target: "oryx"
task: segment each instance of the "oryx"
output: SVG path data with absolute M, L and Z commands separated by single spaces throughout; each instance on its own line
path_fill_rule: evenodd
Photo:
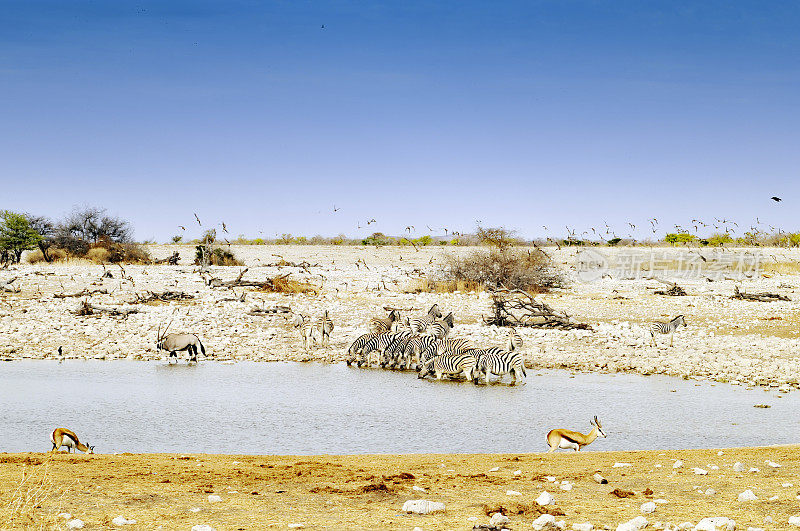
M 178 334 L 174 333 L 170 334 L 165 333 L 169 327 L 169 324 L 162 334 L 160 325 L 157 334 L 157 340 L 156 345 L 158 350 L 162 349 L 169 352 L 168 362 L 174 357 L 177 364 L 178 361 L 177 352 L 187 350 L 189 354 L 189 362 L 197 362 L 197 354 L 199 350 L 206 357 L 205 348 L 196 334 L 190 334 L 186 333 Z

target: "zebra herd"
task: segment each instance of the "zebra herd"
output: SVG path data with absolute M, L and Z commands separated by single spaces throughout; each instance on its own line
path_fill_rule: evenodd
M 346 362 L 348 366 L 354 363 L 359 367 L 370 366 L 370 359 L 377 352 L 377 364 L 382 368 L 401 370 L 415 369 L 420 379 L 432 374 L 438 379 L 463 376 L 468 381 L 488 383 L 490 374 L 501 377 L 509 373 L 514 379 L 512 386 L 526 376 L 523 357 L 519 351 L 522 345 L 522 338 L 515 329 L 511 329 L 507 348 L 474 348 L 467 339 L 447 337 L 454 325 L 454 317 L 451 311 L 445 317 L 435 303 L 425 315 L 402 320 L 398 310 L 392 310 L 387 317 L 370 319 L 368 332 L 358 337 L 348 348 Z
M 299 313 L 294 314 L 291 324 L 296 328 L 299 328 L 303 344 L 304 350 L 307 351 L 319 341 L 323 347 L 330 344 L 330 335 L 334 328 L 334 324 L 332 320 L 329 316 L 329 311 L 325 310 L 320 318 L 314 319 L 307 315 Z

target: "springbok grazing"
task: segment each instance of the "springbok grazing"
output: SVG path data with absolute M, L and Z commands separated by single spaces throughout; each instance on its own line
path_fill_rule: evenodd
M 51 435 L 51 441 L 53 445 L 52 452 L 56 452 L 63 446 L 67 447 L 68 454 L 73 448 L 89 454 L 94 454 L 94 446 L 89 446 L 80 442 L 76 434 L 70 430 L 65 428 L 56 428 Z
M 565 429 L 555 429 L 550 431 L 547 435 L 547 442 L 550 448 L 547 453 L 552 452 L 559 448 L 564 449 L 573 449 L 580 452 L 580 448 L 593 442 L 599 436 L 604 438 L 608 436 L 603 431 L 600 422 L 595 415 L 590 423 L 594 426 L 588 435 Z
M 162 334 L 160 325 L 157 334 L 157 339 L 156 344 L 157 350 L 165 350 L 169 352 L 168 363 L 174 358 L 177 364 L 178 360 L 177 351 L 188 351 L 189 355 L 189 362 L 197 362 L 197 353 L 200 352 L 206 357 L 206 352 L 204 347 L 196 334 L 167 334 L 169 323 Z
M 679 315 L 668 322 L 655 322 L 650 325 L 649 330 L 651 335 L 652 345 L 656 347 L 655 335 L 656 333 L 665 334 L 670 334 L 670 346 L 673 346 L 673 338 L 675 330 L 682 324 L 685 328 L 687 326 L 683 315 Z

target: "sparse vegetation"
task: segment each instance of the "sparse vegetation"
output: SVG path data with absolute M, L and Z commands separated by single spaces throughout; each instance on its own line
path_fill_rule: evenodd
M 308 293 L 319 294 L 320 288 L 308 282 L 289 278 L 289 275 L 280 275 L 270 279 L 259 291 L 266 292 L 292 294 Z
M 0 250 L 6 251 L 12 262 L 19 262 L 24 251 L 36 248 L 38 243 L 43 239 L 41 235 L 37 233 L 31 225 L 29 219 L 26 215 L 9 211 L 1 211 L 0 216 Z

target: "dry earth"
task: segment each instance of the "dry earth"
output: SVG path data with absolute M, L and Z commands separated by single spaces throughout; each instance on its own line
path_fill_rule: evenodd
M 66 519 L 56 515 L 66 512 L 86 523 L 86 529 L 110 529 L 115 516 L 138 521 L 127 529 L 190 529 L 196 525 L 208 525 L 217 530 L 286 528 L 291 524 L 302 524 L 305 529 L 385 529 L 464 530 L 489 522 L 488 512 L 501 509 L 511 518 L 509 529 L 528 529 L 542 510 L 553 513 L 567 524 L 590 522 L 597 528 L 612 528 L 641 514 L 641 505 L 654 500 L 656 512 L 646 515 L 652 529 L 657 521 L 676 525 L 715 516 L 731 517 L 742 530 L 749 526 L 788 530 L 788 518 L 800 514 L 800 459 L 797 446 L 741 449 L 634 452 L 593 452 L 546 454 L 446 455 L 268 456 L 140 454 L 100 455 L 0 454 L 0 528 L 64 529 Z M 401 509 L 406 500 L 423 499 L 445 503 L 446 512 L 427 515 L 405 514 Z M 540 508 L 534 500 L 545 490 L 555 497 L 555 505 Z M 758 499 L 738 502 L 738 495 L 749 488 Z M 599 471 L 610 483 L 598 484 L 591 477 Z M 733 464 L 743 462 L 746 472 L 734 472 Z M 611 493 L 616 490 L 633 493 L 623 499 Z M 209 495 L 218 495 L 222 501 L 209 503 Z M 697 475 L 692 468 L 702 468 L 708 475 Z M 571 490 L 562 490 L 562 481 L 573 485 Z M 672 468 L 677 460 L 684 462 L 680 468 Z M 20 507 L 15 517 L 11 507 Z M 763 523 L 768 516 L 775 524 Z
M 63 346 L 66 357 L 113 359 L 162 359 L 153 346 L 158 325 L 172 322 L 170 331 L 195 331 L 218 360 L 343 360 L 348 343 L 364 331 L 368 316 L 385 314 L 384 306 L 403 308 L 410 314 L 423 313 L 434 302 L 456 315 L 457 326 L 453 334 L 486 346 L 503 344 L 507 331 L 481 324 L 491 305 L 487 293 L 406 293 L 417 285 L 415 279 L 440 275 L 446 254 L 472 252 L 470 248 L 428 248 L 309 246 L 232 246 L 232 251 L 250 268 L 245 279 L 262 280 L 281 274 L 310 281 L 321 288 L 319 295 L 286 295 L 246 291 L 244 303 L 238 300 L 244 290 L 210 289 L 190 262 L 194 250 L 188 246 L 154 245 L 149 249 L 157 259 L 179 250 L 182 265 L 108 267 L 114 278 L 102 278 L 103 266 L 80 263 L 49 265 L 22 265 L 0 272 L 0 282 L 16 277 L 20 293 L 0 293 L 0 359 L 55 357 L 58 346 Z M 796 357 L 800 340 L 800 305 L 795 301 L 800 284 L 800 252 L 783 249 L 706 250 L 601 248 L 613 263 L 630 265 L 635 254 L 640 274 L 622 269 L 593 282 L 581 282 L 575 269 L 577 249 L 547 249 L 569 280 L 566 287 L 540 297 L 552 307 L 566 311 L 577 321 L 590 324 L 594 331 L 563 331 L 523 330 L 524 352 L 529 366 L 594 371 L 654 373 L 778 387 L 786 391 L 799 386 L 800 363 Z M 254 317 L 246 314 L 252 308 L 279 305 L 290 305 L 294 311 L 317 315 L 328 308 L 336 323 L 331 346 L 304 353 L 298 335 L 283 317 Z M 82 300 L 110 307 L 130 308 L 136 294 L 168 290 L 184 291 L 196 297 L 190 301 L 134 305 L 141 311 L 126 318 L 73 315 Z M 650 346 L 646 323 L 664 319 L 684 313 L 689 327 L 678 331 L 673 349 L 662 336 L 657 347 Z M 730 299 L 735 285 L 748 292 L 771 291 L 790 297 L 791 301 L 753 302 Z M 731 262 L 742 256 L 753 257 L 757 252 L 763 263 L 760 273 L 740 279 Z M 683 297 L 666 297 L 652 294 L 664 284 L 647 276 L 678 280 L 690 295 Z M 110 294 L 79 298 L 54 298 L 55 294 L 73 293 L 104 288 Z M 236 278 L 242 267 L 222 267 L 213 269 L 213 275 L 228 280 Z M 310 263 L 306 268 L 281 265 L 282 261 Z

